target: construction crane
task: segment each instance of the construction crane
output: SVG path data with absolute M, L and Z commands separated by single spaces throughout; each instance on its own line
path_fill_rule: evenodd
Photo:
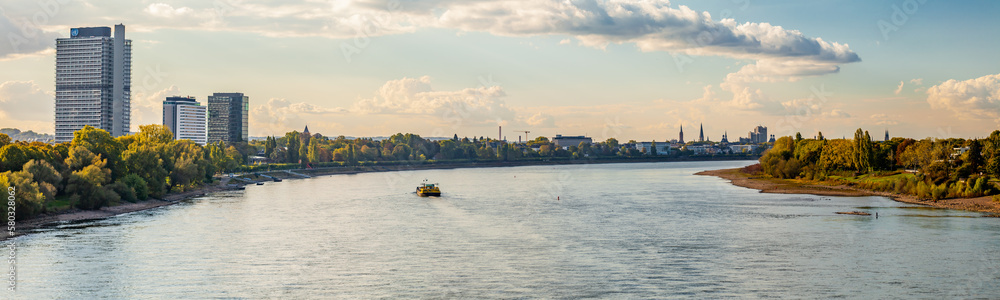
M 525 142 L 529 141 L 528 140 L 528 133 L 529 135 L 530 131 L 514 131 L 517 132 L 523 132 L 525 135 Z

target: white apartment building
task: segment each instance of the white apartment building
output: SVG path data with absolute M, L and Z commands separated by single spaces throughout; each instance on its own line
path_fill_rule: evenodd
M 201 106 L 194 97 L 176 97 L 167 97 L 163 104 L 163 124 L 170 129 L 176 140 L 181 140 L 185 139 L 193 141 L 201 146 L 207 144 L 207 106 Z

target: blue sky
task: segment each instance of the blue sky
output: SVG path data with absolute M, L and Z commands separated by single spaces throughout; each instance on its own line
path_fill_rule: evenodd
M 741 136 L 758 124 L 770 127 L 773 133 L 836 136 L 851 135 L 856 128 L 914 138 L 985 136 L 1000 125 L 1000 40 L 992 32 L 998 25 L 999 4 L 994 1 L 733 1 L 403 1 L 377 0 L 300 2 L 252 0 L 184 1 L 94 1 L 52 0 L 39 2 L 0 0 L 0 35 L 22 37 L 17 46 L 0 44 L 0 126 L 52 132 L 54 38 L 67 36 L 70 27 L 125 24 L 133 44 L 133 126 L 161 122 L 160 103 L 166 95 L 192 95 L 203 101 L 213 92 L 239 91 L 251 96 L 251 136 L 275 135 L 308 125 L 312 131 L 331 135 L 376 136 L 408 131 L 426 136 L 495 136 L 497 124 L 505 125 L 507 139 L 517 139 L 513 130 L 532 130 L 532 135 L 585 134 L 600 139 L 666 140 L 675 138 L 682 123 L 694 137 L 698 123 L 704 123 L 706 134 L 715 141 L 727 130 L 731 137 Z M 883 35 L 879 22 L 895 27 Z

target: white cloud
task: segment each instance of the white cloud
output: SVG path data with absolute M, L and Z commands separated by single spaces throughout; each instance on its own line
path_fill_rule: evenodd
M 730 18 L 716 21 L 706 12 L 697 12 L 683 5 L 674 8 L 666 1 L 627 1 L 623 0 L 595 1 L 515 1 L 508 0 L 449 5 L 439 19 L 440 26 L 468 31 L 482 31 L 505 36 L 552 35 L 567 35 L 576 37 L 584 44 L 600 47 L 607 44 L 633 42 L 643 51 L 659 51 L 682 52 L 694 55 L 720 55 L 738 58 L 757 59 L 782 57 L 833 63 L 846 63 L 860 61 L 859 57 L 845 45 L 807 37 L 795 30 L 789 30 L 766 23 L 738 23 Z
M 839 109 L 833 109 L 828 112 L 823 113 L 824 116 L 834 118 L 849 118 L 852 116 L 851 115 Z
M 484 125 L 497 124 L 496 119 L 507 120 L 512 120 L 516 118 L 515 112 L 508 107 L 503 99 L 507 95 L 500 86 L 482 86 L 475 88 L 467 88 L 455 91 L 436 91 L 431 86 L 431 79 L 427 75 L 419 78 L 404 78 L 387 82 L 374 93 L 373 97 L 359 100 L 350 110 L 355 112 L 373 114 L 403 114 L 410 115 L 417 114 L 433 116 L 444 122 L 455 122 L 465 125 Z
M 168 97 L 182 95 L 179 88 L 173 85 L 164 89 L 151 92 L 146 92 L 142 89 L 136 89 L 132 96 L 130 104 L 131 108 L 130 122 L 132 131 L 138 131 L 140 125 L 157 124 L 162 124 L 162 102 Z M 202 99 L 202 106 L 207 104 Z
M 329 130 L 340 126 L 339 124 L 328 121 L 331 114 L 342 114 L 347 112 L 345 109 L 339 108 L 328 109 L 303 102 L 291 102 L 285 99 L 275 98 L 271 98 L 266 103 L 256 107 L 251 110 L 250 115 L 255 132 L 262 132 L 266 134 L 279 134 L 295 130 L 300 130 L 307 125 L 313 125 L 313 129 L 321 128 Z
M 569 39 L 564 39 L 560 40 L 559 44 L 562 45 L 566 45 L 571 43 L 571 40 Z
M 0 84 L 0 127 L 12 127 L 24 130 L 33 130 L 39 132 L 53 132 L 54 93 L 45 91 L 33 81 L 7 81 Z
M 927 100 L 932 109 L 943 109 L 952 111 L 957 116 L 961 118 L 984 119 L 991 119 L 1000 122 L 1000 73 L 963 81 L 949 80 L 929 88 L 926 92 L 928 96 Z
M 885 114 L 874 114 L 869 117 L 876 125 L 882 125 L 886 126 L 899 124 L 898 119 L 897 121 L 898 116 L 892 116 Z
M 525 122 L 527 124 L 537 128 L 556 128 L 554 117 L 548 114 L 540 113 L 536 113 L 536 114 L 527 119 Z
M 835 70 L 828 65 L 860 61 L 859 57 L 846 45 L 805 36 L 801 32 L 765 23 L 737 23 L 734 19 L 713 20 L 709 13 L 695 11 L 683 5 L 672 7 L 668 1 L 631 1 L 623 0 L 589 1 L 525 0 L 466 1 L 445 0 L 413 1 L 360 0 L 356 1 L 248 1 L 226 0 L 212 1 L 177 0 L 166 2 L 109 1 L 105 2 L 67 3 L 60 6 L 49 28 L 63 28 L 105 19 L 109 16 L 134 15 L 149 16 L 131 20 L 131 30 L 147 31 L 165 28 L 205 31 L 233 31 L 252 32 L 267 36 L 317 36 L 337 39 L 405 33 L 428 27 L 486 32 L 504 36 L 527 36 L 550 35 L 575 37 L 581 44 L 599 47 L 612 43 L 633 43 L 643 51 L 662 51 L 684 53 L 692 55 L 718 55 L 742 59 L 778 59 L 800 61 L 794 69 L 815 73 L 816 68 L 804 68 L 801 64 L 808 62 L 819 63 L 824 71 Z M 27 1 L 4 6 L 17 12 L 19 18 L 28 19 L 39 9 Z M 50 47 L 52 38 L 37 39 L 47 44 L 35 46 Z M 73 14 L 60 14 L 59 11 L 73 11 Z
M 900 82 L 897 88 L 894 92 L 894 94 L 899 95 L 901 92 L 904 86 L 904 81 L 900 81 Z
M 188 7 L 173 8 L 171 5 L 163 3 L 153 3 L 146 7 L 144 12 L 155 17 L 170 18 L 182 16 L 189 14 L 194 12 L 194 10 Z
M 922 85 L 923 83 L 923 79 L 921 78 L 917 78 L 915 79 L 911 79 L 910 82 L 911 84 L 918 85 Z

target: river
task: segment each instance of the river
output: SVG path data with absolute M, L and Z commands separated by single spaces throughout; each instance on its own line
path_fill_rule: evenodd
M 2 298 L 26 299 L 155 298 L 177 299 L 308 298 L 720 298 L 807 297 L 885 298 L 908 297 L 931 298 L 991 298 L 1000 295 L 1000 222 L 977 213 L 921 207 L 878 197 L 841 197 L 765 194 L 728 184 L 724 179 L 691 175 L 702 170 L 740 167 L 751 161 L 603 164 L 409 171 L 329 176 L 279 182 L 191 199 L 179 204 L 95 221 L 60 224 L 14 239 L 17 244 L 17 293 L 1 291 Z M 441 198 L 419 198 L 412 191 L 424 178 L 439 183 L 444 194 Z M 834 214 L 854 210 L 878 212 L 880 218 Z

